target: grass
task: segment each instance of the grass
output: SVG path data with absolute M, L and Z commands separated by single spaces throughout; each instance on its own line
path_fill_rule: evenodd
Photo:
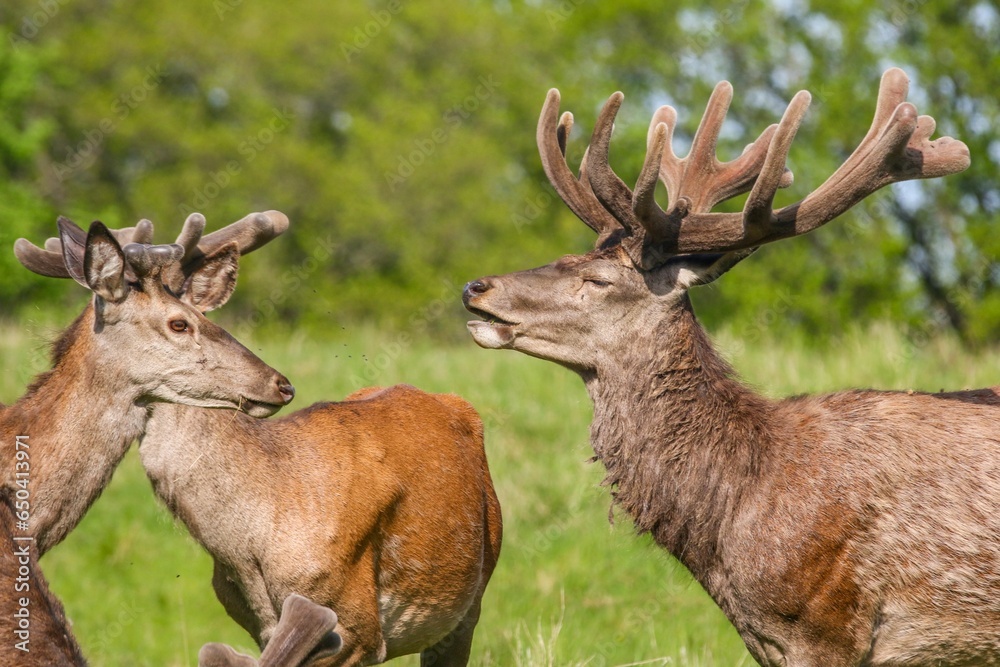
M 455 392 L 468 398 L 485 417 L 490 465 L 504 511 L 505 535 L 503 553 L 486 598 L 472 664 L 522 667 L 631 665 L 740 666 L 753 664 L 732 627 L 701 589 L 676 562 L 642 538 L 635 537 L 627 517 L 608 523 L 609 495 L 598 486 L 603 473 L 598 465 L 586 465 L 591 408 L 580 379 L 557 366 L 514 353 L 482 351 L 471 344 L 401 343 L 401 337 L 369 331 L 349 332 L 338 327 L 326 332 L 254 341 L 255 351 L 294 380 L 299 393 L 295 406 L 344 396 L 359 385 L 409 383 L 428 390 Z M 61 596 L 91 665 L 192 666 L 202 643 L 221 640 L 250 651 L 251 639 L 227 617 L 210 587 L 211 561 L 155 499 L 133 451 L 77 530 L 41 561 L 53 589 Z M 717 342 L 747 381 L 771 395 L 833 390 L 852 386 L 932 390 L 990 385 L 997 381 L 1000 357 L 994 349 L 971 354 L 946 337 L 915 346 L 885 325 L 858 332 L 816 349 L 800 337 L 745 341 L 737 330 L 718 333 Z M 54 331 L 43 324 L 30 322 L 0 327 L 0 401 L 15 401 L 35 372 L 45 369 L 45 342 Z M 418 665 L 415 656 L 394 664 Z

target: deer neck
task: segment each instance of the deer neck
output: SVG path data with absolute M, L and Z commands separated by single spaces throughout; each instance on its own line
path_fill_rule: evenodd
M 242 549 L 266 532 L 271 489 L 266 480 L 281 480 L 287 460 L 295 454 L 274 441 L 273 420 L 259 420 L 231 410 L 206 409 L 158 402 L 154 407 L 139 445 L 139 455 L 155 493 L 175 517 L 184 523 L 193 537 L 215 556 L 237 558 L 232 552 L 235 544 Z
M 4 440 L 0 449 L 3 468 L 0 477 L 5 487 L 20 489 L 19 480 L 27 479 L 30 506 L 29 533 L 35 537 L 40 554 L 59 543 L 78 523 L 109 482 L 131 443 L 142 433 L 148 408 L 141 404 L 138 393 L 118 371 L 96 358 L 91 337 L 94 326 L 94 309 L 89 306 L 54 345 L 52 370 L 40 375 L 21 399 L 0 413 L 0 427 Z M 27 444 L 27 465 L 17 466 L 17 440 Z
M 607 472 L 604 484 L 611 487 L 614 501 L 633 518 L 639 531 L 651 533 L 657 542 L 674 554 L 712 594 L 712 571 L 718 564 L 718 538 L 726 516 L 730 516 L 752 479 L 759 462 L 767 414 L 772 408 L 768 400 L 751 392 L 738 381 L 732 368 L 716 354 L 686 299 L 682 308 L 672 310 L 650 332 L 641 345 L 637 343 L 591 375 L 583 376 L 595 407 L 590 439 Z

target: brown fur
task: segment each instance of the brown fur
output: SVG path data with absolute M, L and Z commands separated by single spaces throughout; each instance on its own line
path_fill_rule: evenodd
M 240 415 L 162 405 L 156 407 L 139 449 L 155 491 L 215 559 L 214 589 L 229 614 L 263 645 L 271 638 L 282 601 L 293 591 L 337 612 L 344 650 L 321 664 L 342 665 L 371 664 L 405 654 L 421 652 L 424 665 L 466 665 L 482 596 L 499 555 L 502 530 L 500 512 L 485 459 L 482 424 L 473 407 L 456 396 L 428 394 L 408 386 L 360 390 L 341 403 L 319 403 L 277 420 L 256 421 Z
M 38 563 L 37 548 L 32 542 L 15 542 L 14 537 L 22 534 L 15 529 L 16 523 L 13 493 L 4 488 L 0 492 L 0 540 L 4 541 L 0 549 L 0 588 L 3 592 L 3 609 L 0 615 L 0 637 L 4 637 L 0 649 L 0 666 L 61 667 L 65 666 L 84 667 L 86 663 L 72 634 L 61 603 L 51 592 Z M 26 653 L 14 646 L 23 639 L 14 634 L 19 627 L 15 614 L 21 607 L 20 598 L 27 599 L 28 620 Z M 28 557 L 19 553 L 25 544 L 28 548 Z M 22 565 L 27 567 L 27 577 L 21 574 Z

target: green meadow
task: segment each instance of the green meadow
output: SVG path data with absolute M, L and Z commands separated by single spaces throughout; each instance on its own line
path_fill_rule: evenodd
M 591 406 L 580 379 L 563 368 L 515 353 L 480 350 L 469 340 L 438 343 L 333 325 L 324 333 L 250 336 L 255 351 L 294 380 L 299 392 L 294 407 L 345 396 L 359 386 L 406 382 L 430 391 L 458 393 L 471 401 L 485 418 L 488 456 L 504 515 L 504 543 L 500 561 L 487 594 L 473 654 L 474 665 L 556 666 L 648 664 L 731 667 L 754 664 L 725 618 L 681 566 L 643 537 L 636 536 L 627 517 L 617 514 L 609 524 L 609 494 L 601 486 L 601 464 L 588 464 Z M 97 666 L 194 666 L 198 648 L 207 641 L 223 641 L 252 652 L 253 642 L 224 612 L 211 589 L 211 560 L 155 499 L 133 448 L 106 491 L 74 533 L 41 561 L 52 588 L 62 599 L 90 663 Z M 888 326 L 877 326 L 844 335 L 818 348 L 800 337 L 731 330 L 717 331 L 716 342 L 748 382 L 771 396 L 833 390 L 852 386 L 933 390 L 989 385 L 997 379 L 1000 359 L 997 350 L 966 351 L 949 337 L 910 341 Z M 34 373 L 46 367 L 47 344 L 59 328 L 29 321 L 0 330 L 0 352 L 6 371 L 0 381 L 0 401 L 15 401 Z M 413 655 L 394 664 L 416 666 L 419 660 Z

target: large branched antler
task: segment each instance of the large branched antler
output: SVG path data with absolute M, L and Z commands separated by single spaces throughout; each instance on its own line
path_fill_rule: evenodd
M 600 112 L 579 178 L 574 178 L 565 162 L 565 143 L 573 118 L 567 112 L 557 124 L 559 92 L 550 91 L 538 123 L 538 140 L 543 166 L 557 192 L 580 218 L 599 233 L 598 248 L 610 240 L 619 241 L 637 266 L 649 270 L 678 254 L 741 251 L 777 240 L 806 233 L 830 221 L 878 189 L 893 182 L 921 178 L 932 178 L 962 171 L 970 164 L 966 145 L 949 137 L 929 140 L 936 124 L 930 116 L 918 116 L 914 106 L 904 101 L 908 90 L 907 76 L 895 67 L 882 76 L 874 120 L 868 134 L 850 157 L 820 187 L 799 202 L 774 211 L 772 202 L 777 189 L 791 184 L 792 177 L 785 164 L 790 146 L 811 99 L 805 90 L 795 95 L 779 123 L 768 128 L 737 159 L 721 164 L 716 158 L 716 142 L 733 92 L 727 81 L 716 86 L 686 158 L 680 159 L 672 152 L 671 141 L 677 115 L 672 107 L 660 107 L 652 118 L 646 158 L 634 192 L 613 172 L 607 159 L 614 120 L 624 96 L 614 93 Z M 750 195 L 741 213 L 711 212 L 714 205 L 749 190 Z M 658 178 L 666 187 L 671 205 L 664 212 L 653 198 Z

